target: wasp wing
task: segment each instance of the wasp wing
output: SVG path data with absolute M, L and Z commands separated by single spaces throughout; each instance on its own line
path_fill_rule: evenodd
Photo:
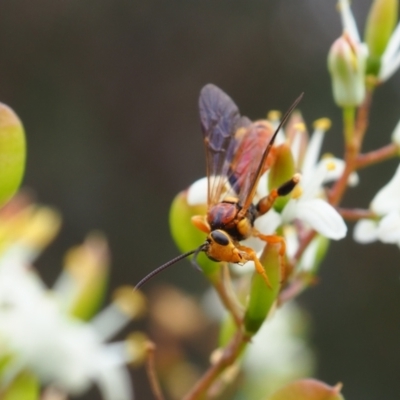
M 284 115 L 278 126 L 273 134 L 271 125 L 266 121 L 261 121 L 252 124 L 244 138 L 241 142 L 241 146 L 237 149 L 235 158 L 232 163 L 232 168 L 236 171 L 236 175 L 241 176 L 240 171 L 243 170 L 243 175 L 236 189 L 241 207 L 238 218 L 245 215 L 248 208 L 253 201 L 257 188 L 258 183 L 263 173 L 270 167 L 273 162 L 274 157 L 272 151 L 274 142 L 282 126 L 288 119 L 290 115 L 303 97 L 303 92 L 289 108 Z M 240 164 L 244 167 L 239 168 Z
M 226 185 L 232 172 L 230 165 L 238 146 L 239 140 L 235 137 L 235 133 L 240 127 L 249 126 L 250 122 L 246 117 L 241 117 L 238 108 L 231 98 L 219 88 L 211 84 L 207 84 L 201 91 L 199 101 L 199 106 L 201 125 L 204 139 L 206 154 L 206 163 L 208 182 L 208 190 L 207 197 L 209 205 L 215 204 L 219 202 L 226 189 Z
M 271 124 L 267 121 L 258 121 L 250 125 L 243 134 L 231 163 L 231 170 L 229 174 L 230 183 L 239 198 L 239 203 L 242 208 L 244 213 L 252 202 L 254 197 L 258 182 L 262 174 L 269 169 L 273 162 L 273 153 L 268 153 L 265 158 L 264 155 L 266 148 L 270 142 L 274 132 Z

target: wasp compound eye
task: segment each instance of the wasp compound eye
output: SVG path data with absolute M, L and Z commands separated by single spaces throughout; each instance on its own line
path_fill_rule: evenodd
M 230 242 L 229 238 L 226 233 L 223 232 L 219 230 L 214 230 L 216 231 L 211 232 L 210 236 L 216 243 L 222 246 L 227 246 Z

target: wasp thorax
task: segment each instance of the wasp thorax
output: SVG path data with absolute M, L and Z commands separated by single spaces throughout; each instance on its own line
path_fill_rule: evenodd
M 231 224 L 233 224 L 237 215 L 238 211 L 238 207 L 236 203 L 226 202 L 222 202 L 215 205 L 208 210 L 207 219 L 209 223 L 212 230 L 219 229 L 224 229 Z
M 241 207 L 237 201 L 231 201 L 227 199 L 222 202 L 215 205 L 209 209 L 207 216 L 207 221 L 211 229 L 211 231 L 222 230 L 228 233 L 231 238 L 236 241 L 240 241 L 245 239 L 250 236 L 255 217 L 255 209 L 253 205 L 250 206 L 244 217 L 240 217 L 239 211 L 240 213 Z

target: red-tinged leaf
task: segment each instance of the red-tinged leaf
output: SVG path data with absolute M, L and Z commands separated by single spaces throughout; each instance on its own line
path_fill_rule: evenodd
M 22 179 L 25 167 L 26 151 L 26 146 L 24 130 L 23 126 L 18 117 L 12 109 L 4 104 L 0 103 L 0 206 L 4 205 L 15 193 L 19 187 Z
M 340 392 L 342 385 L 338 384 L 333 387 L 314 379 L 303 379 L 291 383 L 280 389 L 266 400 L 344 400 L 344 398 Z

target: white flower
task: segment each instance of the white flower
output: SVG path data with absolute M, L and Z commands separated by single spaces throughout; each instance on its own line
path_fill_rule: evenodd
M 272 392 L 287 382 L 312 373 L 315 365 L 314 355 L 308 346 L 305 336 L 306 326 L 306 319 L 302 311 L 294 302 L 284 304 L 277 312 L 272 314 L 252 339 L 243 360 L 243 366 L 247 379 L 247 383 L 250 387 L 255 386 L 261 386 L 263 389 L 262 393 Z M 268 379 L 264 378 L 268 375 Z
M 390 243 L 400 245 L 400 164 L 393 177 L 385 186 L 380 189 L 373 199 L 370 206 L 371 210 L 380 218 L 375 220 L 367 219 L 361 219 L 355 226 L 353 236 L 356 241 L 362 243 L 368 243 L 379 240 L 385 243 Z
M 400 165 L 399 165 L 394 175 L 390 181 L 386 185 L 380 189 L 373 199 L 371 203 L 371 210 L 379 215 L 383 215 L 395 210 L 400 211 Z
M 391 36 L 388 43 L 386 48 L 381 58 L 381 65 L 378 77 L 381 81 L 386 81 L 396 72 L 400 65 L 400 24 L 398 24 Z
M 324 192 L 323 185 L 328 182 L 338 179 L 344 171 L 344 161 L 331 157 L 326 157 L 318 161 L 324 135 L 326 131 L 326 121 L 321 120 L 322 124 L 317 124 L 316 128 L 307 147 L 302 165 L 298 165 L 298 169 L 302 172 L 302 178 L 300 184 L 302 190 L 300 196 L 289 200 L 282 213 L 282 219 L 284 223 L 288 223 L 296 219 L 301 220 L 319 233 L 328 238 L 336 240 L 342 239 L 347 234 L 347 227 L 343 219 L 335 209 L 324 198 Z M 357 183 L 357 178 L 354 174 L 348 183 L 352 184 Z M 295 159 L 300 161 L 301 157 L 295 154 Z M 293 143 L 297 143 L 294 139 Z
M 314 272 L 323 258 L 323 253 L 321 257 L 321 252 L 324 253 L 324 249 L 327 249 L 327 239 L 320 235 L 317 235 L 311 242 L 307 247 L 301 257 L 296 266 L 296 270 L 310 273 Z M 299 239 L 296 231 L 294 227 L 290 225 L 286 225 L 284 228 L 284 236 L 286 244 L 286 252 L 290 260 L 294 258 L 299 247 Z
M 188 188 L 187 195 L 187 202 L 189 206 L 202 205 L 207 203 L 207 195 L 208 181 L 207 177 L 204 177 L 196 181 Z
M 12 361 L 1 371 L 0 386 L 4 388 L 23 370 L 27 369 L 34 373 L 44 385 L 51 385 L 73 395 L 81 394 L 94 383 L 98 385 L 105 400 L 131 400 L 133 396 L 129 374 L 125 366 L 126 363 L 141 357 L 142 349 L 134 342 L 122 342 L 110 344 L 105 343 L 105 339 L 114 334 L 131 319 L 131 315 L 126 314 L 114 303 L 96 317 L 92 324 L 75 318 L 64 311 L 57 293 L 48 290 L 30 266 L 32 251 L 21 243 L 11 246 L 0 258 L 0 344 L 2 354 L 12 354 Z M 104 321 L 104 313 L 113 316 L 108 322 Z M 105 335 L 101 328 L 102 325 L 108 327 Z M 120 323 L 111 325 L 115 320 Z M 103 324 L 98 322 L 102 319 Z
M 366 219 L 362 219 L 356 223 L 354 228 L 353 235 L 354 239 L 358 242 L 363 244 L 367 244 L 378 240 L 378 222 L 372 220 Z

